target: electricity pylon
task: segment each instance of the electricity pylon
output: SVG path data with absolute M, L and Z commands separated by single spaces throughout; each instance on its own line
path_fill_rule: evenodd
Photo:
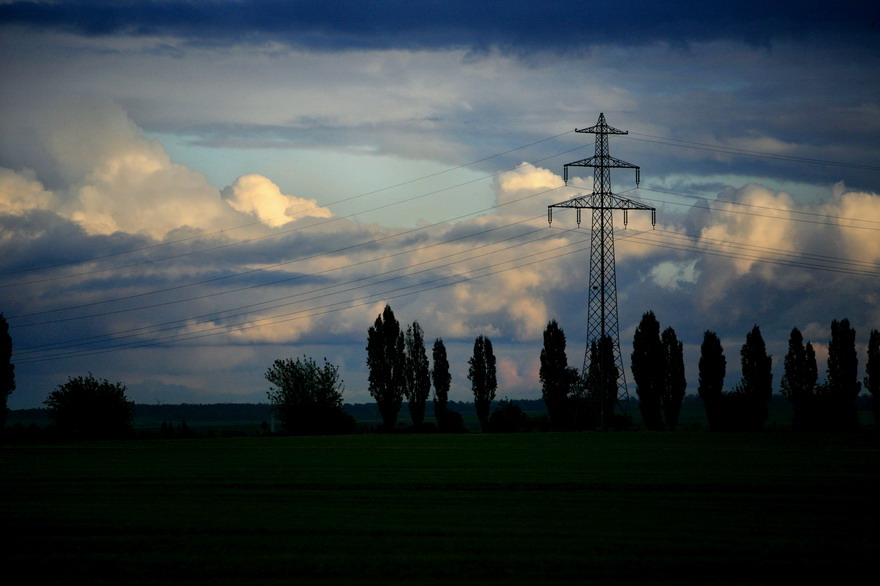
M 552 208 L 576 208 L 577 223 L 580 227 L 582 209 L 592 209 L 592 223 L 589 280 L 587 329 L 587 346 L 583 363 L 582 378 L 586 380 L 590 359 L 590 347 L 593 342 L 598 343 L 605 335 L 611 339 L 615 364 L 618 370 L 617 389 L 617 407 L 624 411 L 628 395 L 626 380 L 620 349 L 613 228 L 613 210 L 623 210 L 624 227 L 628 223 L 628 210 L 651 210 L 652 226 L 656 221 L 656 209 L 641 203 L 614 195 L 611 190 L 611 168 L 634 168 L 637 187 L 640 180 L 640 167 L 610 156 L 609 152 L 608 135 L 615 134 L 624 135 L 629 133 L 610 126 L 606 123 L 604 114 L 600 114 L 597 124 L 589 128 L 575 129 L 579 133 L 596 134 L 594 156 L 564 165 L 564 181 L 568 183 L 569 167 L 590 167 L 594 168 L 593 191 L 590 195 L 577 196 L 565 201 L 548 206 L 548 222 L 552 223 Z

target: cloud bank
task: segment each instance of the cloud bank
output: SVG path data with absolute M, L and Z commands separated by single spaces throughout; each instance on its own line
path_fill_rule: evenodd
M 613 173 L 614 191 L 658 207 L 656 228 L 647 215 L 631 214 L 627 229 L 615 218 L 621 334 L 624 357 L 641 314 L 650 308 L 684 340 L 691 393 L 695 390 L 698 346 L 705 328 L 720 332 L 735 384 L 738 349 L 751 325 L 760 324 L 774 356 L 777 382 L 789 330 L 797 325 L 821 350 L 832 319 L 849 317 L 861 344 L 878 324 L 880 107 L 873 16 L 863 4 L 845 3 L 836 11 L 791 4 L 680 7 L 650 2 L 627 8 L 611 4 L 519 3 L 499 11 L 480 3 L 444 3 L 413 17 L 414 5 L 389 1 L 341 8 L 314 2 L 150 3 L 0 3 L 0 309 L 11 322 L 19 382 L 11 406 L 37 406 L 58 383 L 84 372 L 127 382 L 141 400 L 265 400 L 264 370 L 277 358 L 307 353 L 340 364 L 350 400 L 367 401 L 364 348 L 367 329 L 387 302 L 403 324 L 420 321 L 428 340 L 444 337 L 453 367 L 453 399 L 468 400 L 467 360 L 475 335 L 490 335 L 499 357 L 503 396 L 536 398 L 541 334 L 549 319 L 557 319 L 568 335 L 570 363 L 582 362 L 590 236 L 588 216 L 577 229 L 573 214 L 558 213 L 548 227 L 545 207 L 591 189 L 591 170 L 562 182 L 562 165 L 592 155 L 594 138 L 571 131 L 594 123 L 599 112 L 631 134 L 611 139 L 612 155 L 642 166 L 642 185 L 637 190 L 630 173 Z

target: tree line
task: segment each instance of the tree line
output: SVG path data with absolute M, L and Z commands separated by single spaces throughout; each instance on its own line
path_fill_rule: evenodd
M 423 330 L 417 321 L 402 328 L 388 304 L 367 331 L 366 359 L 370 394 L 375 401 L 382 420 L 380 431 L 394 431 L 405 398 L 414 431 L 464 432 L 462 415 L 449 407 L 450 367 L 444 341 L 437 337 L 432 346 L 432 361 L 428 360 Z M 794 430 L 848 431 L 859 427 L 856 399 L 861 391 L 854 331 L 847 319 L 832 321 L 825 380 L 819 381 L 815 350 L 796 327 L 791 331 L 779 389 L 792 406 Z M 591 341 L 586 373 L 568 365 L 565 334 L 554 319 L 545 328 L 538 375 L 551 430 L 577 430 L 633 427 L 630 419 L 616 410 L 619 373 L 611 338 Z M 705 331 L 700 350 L 697 394 L 702 401 L 711 431 L 754 431 L 764 428 L 773 387 L 772 360 L 757 324 L 748 333 L 740 349 L 741 379 L 730 389 L 725 389 L 727 360 L 719 337 L 712 331 Z M 267 396 L 286 434 L 338 434 L 355 432 L 355 420 L 343 410 L 343 384 L 336 365 L 305 356 L 276 360 L 264 374 L 270 386 Z M 647 311 L 635 330 L 630 361 L 643 426 L 650 431 L 675 430 L 687 386 L 682 346 L 671 326 L 662 330 L 653 311 Z M 46 401 L 54 427 L 60 435 L 77 438 L 130 436 L 135 404 L 126 397 L 124 385 L 89 375 L 73 377 L 50 393 Z M 496 359 L 491 340 L 482 334 L 475 339 L 468 367 L 474 406 L 482 430 L 512 431 L 528 427 L 519 406 L 507 400 L 491 411 L 498 389 Z M 5 319 L 0 313 L 0 396 L 3 400 L 2 417 L 5 425 L 7 397 L 15 388 L 12 342 Z M 880 331 L 870 331 L 864 387 L 871 396 L 875 421 L 880 421 Z M 436 425 L 425 421 L 426 406 L 432 391 Z
M 382 420 L 379 431 L 396 430 L 400 411 L 406 399 L 413 431 L 465 432 L 462 415 L 449 407 L 448 394 L 452 381 L 446 348 L 442 338 L 435 339 L 432 349 L 433 367 L 428 359 L 423 330 L 417 321 L 402 328 L 389 304 L 368 329 L 366 345 L 369 392 L 375 401 Z M 269 397 L 286 432 L 295 434 L 323 432 L 339 433 L 354 428 L 342 408 L 342 393 L 344 389 L 335 367 L 327 363 L 319 369 L 309 358 L 276 362 L 266 375 L 271 384 Z M 498 388 L 496 359 L 491 340 L 483 334 L 474 340 L 473 353 L 468 362 L 468 375 L 473 393 L 475 410 L 482 430 L 519 428 L 524 415 L 516 405 L 506 401 L 493 415 L 491 408 Z M 426 406 L 433 386 L 433 403 L 436 425 L 425 421 Z
M 463 431 L 461 415 L 447 407 L 451 378 L 444 340 L 437 338 L 433 345 L 433 368 L 428 361 L 423 331 L 417 321 L 403 328 L 388 304 L 368 330 L 366 350 L 370 392 L 382 417 L 381 431 L 395 430 L 403 403 L 406 399 L 414 430 Z M 632 427 L 632 421 L 616 410 L 619 370 L 615 363 L 613 343 L 608 336 L 590 343 L 589 365 L 585 373 L 567 365 L 565 333 L 553 319 L 544 330 L 539 377 L 551 430 L 582 430 Z M 792 403 L 795 430 L 848 430 L 858 428 L 856 400 L 862 385 L 858 382 L 854 331 L 847 319 L 832 321 L 827 379 L 819 384 L 815 354 L 809 341 L 805 345 L 797 327 L 792 330 L 781 386 L 782 394 Z M 757 324 L 747 334 L 740 351 L 742 377 L 731 389 L 725 390 L 726 358 L 718 334 L 706 330 L 701 347 L 697 392 L 704 406 L 711 431 L 757 431 L 766 423 L 772 390 L 772 360 Z M 634 333 L 631 365 L 642 423 L 648 431 L 675 430 L 687 387 L 682 344 L 672 327 L 662 329 L 653 311 L 645 312 Z M 496 360 L 490 338 L 482 335 L 476 337 L 468 370 L 476 413 L 482 430 L 522 428 L 523 415 L 516 405 L 505 401 L 492 413 L 491 405 L 497 394 Z M 871 331 L 864 385 L 871 395 L 876 419 L 880 395 L 880 332 Z M 425 409 L 433 384 L 436 426 L 425 423 Z M 319 396 L 332 396 L 341 413 L 341 385 Z M 294 424 L 292 418 L 284 422 L 292 433 L 314 431 Z M 285 408 L 275 390 L 270 395 L 281 414 Z

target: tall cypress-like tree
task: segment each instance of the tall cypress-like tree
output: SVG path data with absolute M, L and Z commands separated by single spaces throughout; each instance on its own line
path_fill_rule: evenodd
M 409 404 L 409 408 L 414 427 L 420 427 L 424 421 L 425 407 L 430 391 L 431 386 L 430 367 L 424 345 L 424 337 L 423 332 L 418 322 L 414 322 L 407 329 L 405 337 L 406 363 L 406 377 L 407 381 L 405 394 Z
M 546 406 L 551 426 L 555 429 L 566 429 L 569 425 L 569 408 L 571 387 L 577 380 L 577 371 L 569 367 L 566 354 L 566 339 L 564 333 L 555 320 L 550 320 L 543 334 L 544 345 L 541 351 L 539 377 L 542 384 L 542 396 Z
M 855 331 L 850 325 L 848 319 L 833 320 L 831 326 L 831 340 L 829 345 L 826 382 L 818 388 L 819 402 L 823 412 L 827 418 L 827 428 L 834 430 L 851 430 L 858 427 L 858 416 L 856 402 L 861 386 L 857 376 L 858 360 L 855 348 Z
M 661 339 L 664 351 L 665 365 L 664 370 L 665 374 L 664 389 L 662 399 L 663 414 L 667 428 L 672 431 L 677 425 L 683 400 L 685 395 L 687 386 L 683 354 L 683 344 L 678 340 L 673 328 L 668 327 L 662 332 Z
M 868 345 L 868 356 L 866 366 L 866 375 L 864 381 L 865 388 L 872 395 L 872 409 L 875 422 L 875 425 L 880 425 L 880 331 L 873 329 L 870 333 Z
M 665 356 L 660 335 L 660 325 L 652 311 L 648 311 L 643 315 L 640 323 L 636 329 L 633 341 L 633 351 L 631 357 L 631 369 L 637 386 L 636 391 L 639 398 L 639 407 L 645 425 L 648 430 L 660 430 L 664 429 L 662 409 L 662 399 L 664 391 L 665 371 Z
M 772 357 L 766 353 L 766 346 L 758 326 L 756 324 L 746 336 L 746 342 L 741 348 L 741 355 L 742 377 L 734 392 L 735 398 L 730 404 L 732 409 L 730 415 L 735 417 L 737 421 L 731 422 L 735 429 L 758 430 L 762 428 L 767 419 L 769 402 L 772 395 Z
M 432 349 L 433 367 L 431 374 L 434 391 L 434 400 L 435 416 L 437 420 L 438 426 L 442 431 L 446 426 L 446 420 L 448 395 L 451 384 L 451 376 L 449 370 L 449 364 L 445 344 L 441 338 L 436 338 Z
M 699 362 L 699 374 L 698 393 L 704 404 L 710 428 L 714 430 L 719 429 L 721 422 L 721 404 L 723 397 L 723 387 L 726 374 L 726 360 L 720 340 L 715 332 L 706 330 L 701 347 L 701 356 Z
M 0 312 L 0 429 L 4 428 L 7 417 L 7 407 L 8 397 L 16 388 L 15 382 L 14 365 L 11 360 L 13 348 L 12 345 L 12 339 L 9 333 L 9 327 L 6 318 Z
M 391 432 L 394 428 L 403 399 L 406 386 L 406 368 L 404 335 L 389 305 L 386 305 L 383 313 L 378 316 L 373 326 L 368 329 L 367 362 L 369 370 L 369 392 L 376 401 L 383 420 L 383 427 Z
M 786 396 L 792 407 L 794 413 L 793 422 L 793 428 L 800 430 L 805 430 L 813 427 L 815 423 L 815 389 L 818 377 L 815 353 L 811 343 L 804 344 L 801 332 L 796 327 L 791 330 L 788 351 L 784 359 L 784 374 L 780 385 L 782 394 Z
M 603 336 L 597 341 L 592 341 L 590 347 L 590 362 L 584 383 L 588 401 L 591 408 L 591 414 L 593 427 L 607 428 L 612 421 L 614 408 L 618 398 L 618 383 L 619 371 L 615 363 L 613 341 L 610 336 Z
M 480 335 L 475 340 L 473 354 L 469 361 L 469 370 L 468 377 L 471 382 L 477 415 L 483 431 L 488 430 L 490 408 L 492 400 L 494 400 L 497 388 L 496 362 L 491 341 L 487 337 Z
M 805 346 L 805 355 L 807 371 L 807 379 L 812 382 L 814 393 L 818 383 L 818 370 L 816 356 L 813 345 L 808 341 Z

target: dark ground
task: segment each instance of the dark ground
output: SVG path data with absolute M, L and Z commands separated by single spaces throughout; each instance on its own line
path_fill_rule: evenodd
M 0 447 L 0 510 L 9 542 L 1 551 L 5 572 L 49 584 L 451 584 L 764 584 L 853 581 L 872 574 L 878 549 L 880 454 L 877 434 L 717 433 L 686 431 L 681 433 L 611 432 L 436 435 L 381 434 L 301 438 L 260 437 L 122 441 L 69 444 L 8 444 Z

